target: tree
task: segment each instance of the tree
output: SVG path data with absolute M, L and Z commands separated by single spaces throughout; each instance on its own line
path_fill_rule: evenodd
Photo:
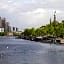
M 55 21 L 51 22 L 51 26 L 50 24 L 46 24 L 45 26 L 41 26 L 41 27 L 36 29 L 34 28 L 28 29 L 28 28 L 24 30 L 24 35 L 27 36 L 40 36 L 47 35 L 52 36 L 50 35 L 55 36 L 62 36 L 60 35 L 64 36 L 64 21 L 63 19 L 61 23 L 60 23 L 57 21 L 53 22 Z
M 24 35 L 27 36 L 34 36 L 35 34 L 35 28 L 28 29 L 28 28 L 24 30 Z
M 35 28 L 31 28 L 30 30 L 31 34 L 31 36 L 35 36 Z

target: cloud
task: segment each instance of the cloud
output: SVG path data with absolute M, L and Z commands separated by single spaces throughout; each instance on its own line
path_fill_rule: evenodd
M 11 0 L 7 0 L 3 2 L 2 0 L 0 3 L 0 9 L 5 11 L 5 10 L 10 13 L 16 12 L 19 7 L 20 7 L 20 3 L 14 2 Z
M 14 1 L 9 0 L 8 3 L 12 3 Z
M 22 26 L 27 27 L 25 26 L 30 27 L 28 26 L 33 27 L 38 27 L 46 24 L 49 23 L 50 17 L 53 17 L 53 14 L 55 10 L 43 9 L 44 8 L 39 8 L 37 9 L 32 11 L 24 12 L 26 13 L 21 13 L 18 15 L 21 21 L 22 20 L 24 24 L 24 25 Z M 59 10 L 57 10 L 56 13 L 59 14 L 62 12 Z M 53 18 L 52 19 L 53 21 Z
M 49 18 L 51 17 L 53 20 L 54 11 L 56 10 L 57 17 L 59 20 L 63 19 L 64 15 L 64 11 L 63 13 L 64 9 L 64 0 L 0 0 L 0 15 L 3 16 L 7 17 L 12 25 L 14 25 L 22 28 L 23 29 L 27 27 L 36 27 L 49 23 Z

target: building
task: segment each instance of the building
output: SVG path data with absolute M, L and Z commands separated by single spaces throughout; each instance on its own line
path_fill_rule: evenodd
M 11 29 L 11 26 L 9 26 L 9 22 L 6 22 L 6 18 L 1 18 L 0 16 L 0 32 L 7 32 L 11 31 L 10 27 Z
M 9 32 L 11 32 L 11 26 L 9 26 Z
M 16 26 L 16 31 L 17 33 L 18 29 Z
M 0 32 L 17 32 L 18 30 L 18 28 L 16 27 L 12 27 L 12 29 L 10 25 L 9 22 L 6 21 L 6 18 L 4 18 L 0 17 Z
M 9 22 L 6 22 L 5 25 L 5 31 L 8 32 L 9 32 Z
M 0 32 L 4 32 L 4 28 L 0 28 Z
M 0 28 L 2 28 L 2 21 L 0 16 Z
M 15 27 L 13 27 L 13 32 L 15 32 Z
M 3 27 L 5 32 L 6 27 L 5 29 L 6 23 L 6 18 L 2 18 L 1 23 L 2 21 L 2 29 Z

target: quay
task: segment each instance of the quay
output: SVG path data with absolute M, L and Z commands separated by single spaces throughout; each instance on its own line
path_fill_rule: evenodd
M 15 37 L 19 39 L 20 38 L 21 39 L 33 41 L 44 43 L 47 43 L 54 44 L 52 43 L 57 44 L 64 44 L 64 39 L 63 38 L 59 38 L 47 36 L 40 36 L 34 37 L 36 36 L 31 37 L 27 36 L 17 36 L 19 37 Z

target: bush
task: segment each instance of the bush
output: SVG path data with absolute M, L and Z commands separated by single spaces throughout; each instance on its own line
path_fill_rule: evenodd
M 0 36 L 6 36 L 7 34 L 7 32 L 0 32 Z
M 19 33 L 14 32 L 13 35 L 15 36 L 19 36 Z

